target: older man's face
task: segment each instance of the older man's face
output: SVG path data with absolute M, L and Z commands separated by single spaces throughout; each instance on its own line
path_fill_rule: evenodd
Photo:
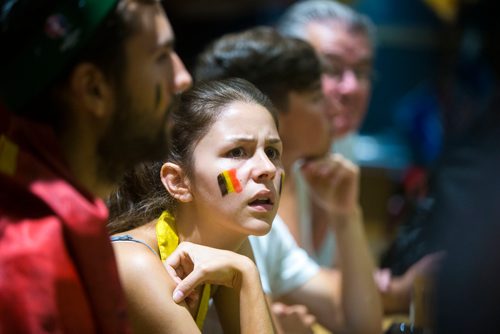
M 349 31 L 345 24 L 333 21 L 311 22 L 307 27 L 307 39 L 314 47 L 323 65 L 322 86 L 327 102 L 327 115 L 331 122 L 333 130 L 333 138 L 338 139 L 356 130 L 360 127 L 366 113 L 370 97 L 372 69 L 373 48 L 367 36 L 362 33 Z

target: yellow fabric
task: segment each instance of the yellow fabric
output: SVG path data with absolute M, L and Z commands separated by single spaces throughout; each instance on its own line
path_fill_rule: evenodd
M 179 243 L 179 239 L 176 230 L 175 223 L 175 219 L 168 211 L 164 211 L 158 220 L 156 226 L 156 232 L 160 254 L 161 260 L 165 261 L 170 254 L 176 249 Z M 206 318 L 210 296 L 210 284 L 204 284 L 203 290 L 201 299 L 195 320 L 199 329 L 202 330 L 205 318 Z
M 156 232 L 160 254 L 161 260 L 165 261 L 170 254 L 176 249 L 179 243 L 179 239 L 176 231 L 175 224 L 175 220 L 173 216 L 168 212 L 164 211 L 158 220 L 156 226 Z
M 459 0 L 424 0 L 424 2 L 443 20 L 449 22 L 454 22 L 458 15 Z
M 19 149 L 17 145 L 12 142 L 5 136 L 1 134 L 0 139 L 0 171 L 10 176 L 12 176 L 15 172 L 17 164 L 17 158 Z

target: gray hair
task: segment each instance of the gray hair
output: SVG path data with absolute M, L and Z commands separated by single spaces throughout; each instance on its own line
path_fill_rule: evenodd
M 289 7 L 277 24 L 277 29 L 284 35 L 298 38 L 306 40 L 306 27 L 310 22 L 333 21 L 343 23 L 352 31 L 365 34 L 374 47 L 375 41 L 375 26 L 370 18 L 357 12 L 348 6 L 333 0 L 307 0 L 300 1 Z

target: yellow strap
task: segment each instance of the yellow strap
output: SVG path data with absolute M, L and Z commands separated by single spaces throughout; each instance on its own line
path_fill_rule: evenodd
M 158 220 L 156 226 L 156 232 L 158 243 L 161 260 L 165 261 L 171 253 L 175 250 L 179 243 L 179 239 L 176 230 L 175 223 L 175 219 L 168 211 L 164 211 Z M 202 330 L 208 309 L 208 307 L 210 296 L 210 284 L 205 284 L 203 288 L 202 296 L 196 317 L 196 323 L 199 329 Z
M 208 311 L 209 301 L 211 294 L 211 288 L 210 284 L 205 284 L 203 289 L 202 296 L 199 306 L 196 318 L 196 323 L 199 329 L 201 330 L 203 329 L 203 325 Z
M 176 249 L 179 243 L 179 239 L 175 227 L 175 219 L 168 211 L 164 211 L 158 220 L 156 226 L 156 232 L 158 243 L 161 260 L 165 261 L 170 254 Z

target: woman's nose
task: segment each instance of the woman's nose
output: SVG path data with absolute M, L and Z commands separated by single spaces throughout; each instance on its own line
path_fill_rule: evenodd
M 277 167 L 264 152 L 258 154 L 255 158 L 256 162 L 254 169 L 254 175 L 257 180 L 263 180 L 272 179 L 276 176 Z

